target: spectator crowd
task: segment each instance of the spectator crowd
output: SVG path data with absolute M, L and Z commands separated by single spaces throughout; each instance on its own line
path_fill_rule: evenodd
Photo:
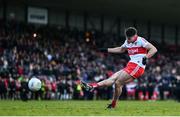
M 100 53 L 97 48 L 104 47 L 113 47 L 121 45 L 125 39 L 122 37 L 120 38 L 114 34 L 110 33 L 103 34 L 95 30 L 85 31 L 87 32 L 80 31 L 76 28 L 66 28 L 55 26 L 40 26 L 14 21 L 3 22 L 1 19 L 0 24 L 0 100 L 5 99 L 9 99 L 16 100 L 20 99 L 25 100 L 32 99 L 47 100 L 52 99 L 57 100 L 80 99 L 111 99 L 114 86 L 110 87 L 96 89 L 94 92 L 86 92 L 80 85 L 80 79 L 89 82 L 97 82 L 107 78 L 117 71 L 125 66 L 129 59 L 127 54 L 110 54 Z M 177 93 L 180 91 L 180 56 L 178 52 L 168 51 L 170 49 L 160 48 L 162 46 L 157 44 L 156 45 L 159 49 L 159 53 L 149 60 L 145 73 L 141 78 L 136 79 L 131 83 L 123 87 L 123 93 L 120 99 L 140 99 L 138 100 L 175 99 L 180 100 L 180 94 Z M 35 92 L 30 91 L 27 86 L 28 80 L 33 77 L 38 77 L 42 82 L 41 91 Z

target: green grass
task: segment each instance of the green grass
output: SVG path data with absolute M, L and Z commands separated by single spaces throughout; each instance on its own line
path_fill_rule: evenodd
M 164 115 L 171 116 L 180 116 L 180 103 L 173 101 L 124 101 L 120 101 L 118 104 L 117 108 L 109 110 L 106 110 L 105 107 L 109 101 L 62 101 L 58 100 L 60 101 L 30 101 L 26 102 L 18 101 L 0 101 L 0 116 L 5 115 L 3 116 L 10 115 L 21 115 L 28 116 L 33 115 L 42 116 L 40 115 L 47 116 L 49 115 L 54 116 L 66 116 L 64 115 L 72 116 L 76 116 L 80 115 L 85 116 L 89 115 L 94 116 L 98 116 L 102 115 L 109 116 L 117 116 L 115 115 L 122 116 L 124 115 L 129 116 L 133 116 L 131 115 L 138 116 L 144 116 L 142 115 L 151 116 L 155 115 L 160 116 Z

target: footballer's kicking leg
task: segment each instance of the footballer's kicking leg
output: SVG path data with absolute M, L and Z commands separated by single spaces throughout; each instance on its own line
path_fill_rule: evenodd
M 121 71 L 117 71 L 119 72 L 114 73 L 112 76 L 107 79 L 97 83 L 97 86 L 100 87 L 105 87 L 103 86 L 107 87 L 110 86 L 116 82 L 116 81 L 119 77 L 121 73 Z M 95 83 L 95 85 L 96 85 L 96 84 Z
M 115 82 L 118 78 L 121 72 L 122 71 L 117 71 L 119 72 L 114 73 L 112 76 L 107 79 L 97 83 L 91 83 L 89 84 L 82 81 L 81 80 L 81 85 L 88 91 L 92 91 L 94 88 L 99 87 L 105 87 L 110 86 L 115 83 Z
M 128 83 L 133 81 L 135 79 L 127 73 L 125 71 L 121 70 L 117 80 L 115 82 L 115 89 L 113 95 L 112 103 L 108 105 L 107 109 L 108 108 L 114 108 L 116 106 L 116 102 L 118 101 L 120 94 L 121 96 L 123 84 L 124 85 Z

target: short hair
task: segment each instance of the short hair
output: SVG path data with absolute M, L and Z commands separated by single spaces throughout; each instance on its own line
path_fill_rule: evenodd
M 128 27 L 130 28 L 125 29 L 125 36 L 127 37 L 131 37 L 137 34 L 137 29 L 133 27 Z

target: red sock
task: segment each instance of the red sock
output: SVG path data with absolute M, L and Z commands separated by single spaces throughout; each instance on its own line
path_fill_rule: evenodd
M 116 100 L 112 100 L 112 107 L 115 108 L 116 104 Z
M 88 84 L 95 88 L 96 88 L 100 86 L 96 83 L 92 83 Z

